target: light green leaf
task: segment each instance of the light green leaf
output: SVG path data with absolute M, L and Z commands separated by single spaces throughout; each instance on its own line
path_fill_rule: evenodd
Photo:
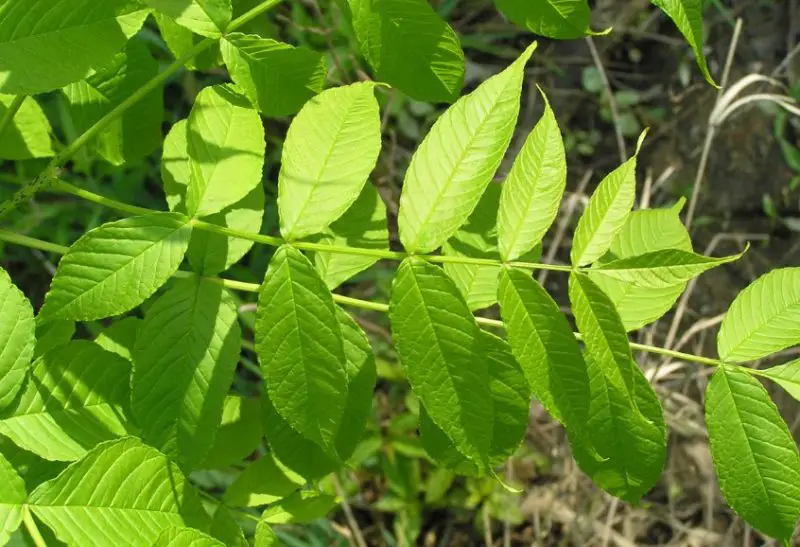
M 45 354 L 32 365 L 31 379 L 13 405 L 0 413 L 0 433 L 10 438 L 15 444 L 48 460 L 69 461 L 76 460 L 99 443 L 131 433 L 134 429 L 127 419 L 128 411 L 130 368 L 129 362 L 114 354 L 107 352 L 94 343 L 85 341 L 72 341 Z
M 271 504 L 296 491 L 306 483 L 305 479 L 285 466 L 270 453 L 249 464 L 245 469 L 227 489 L 224 498 L 225 503 L 239 507 L 253 507 Z
M 136 307 L 153 294 L 177 271 L 187 249 L 192 229 L 187 218 L 180 214 L 159 212 L 105 224 L 88 232 L 73 244 L 61 260 L 39 316 L 42 321 L 61 319 L 87 321 L 121 314 Z
M 115 322 L 110 326 L 103 330 L 95 339 L 95 343 L 107 351 L 114 353 L 129 361 L 133 361 L 132 354 L 136 341 L 139 329 L 142 323 L 141 319 L 130 316 Z
M 6 545 L 10 539 L 10 535 L 15 532 L 22 522 L 23 505 L 26 501 L 27 495 L 25 484 L 15 469 L 2 453 L 0 453 L 0 545 Z
M 225 84 L 205 88 L 198 94 L 189 117 L 186 131 L 190 173 L 190 177 L 186 200 L 186 208 L 191 216 L 202 217 L 212 215 L 241 200 L 262 182 L 264 155 L 266 146 L 262 121 L 247 99 L 232 86 Z
M 389 250 L 389 238 L 386 207 L 377 189 L 371 184 L 367 183 L 356 201 L 337 221 L 333 222 L 318 242 L 331 245 L 384 250 Z M 330 289 L 334 289 L 354 276 L 370 267 L 380 259 L 374 257 L 349 254 L 316 252 L 314 256 L 315 266 Z
M 796 360 L 785 364 L 761 370 L 761 374 L 769 378 L 777 383 L 787 391 L 791 396 L 800 402 L 800 360 Z
M 580 38 L 593 33 L 589 26 L 591 13 L 587 0 L 538 0 L 534 2 L 523 0 L 495 0 L 496 7 L 512 22 L 542 36 L 564 40 Z
M 52 321 L 36 325 L 36 345 L 33 357 L 37 358 L 54 348 L 65 344 L 70 341 L 75 332 L 75 323 L 72 321 Z
M 144 440 L 170 457 L 185 469 L 193 469 L 201 463 L 212 446 L 216 430 L 221 421 L 224 401 L 232 382 L 241 346 L 241 332 L 237 319 L 237 310 L 234 298 L 224 287 L 201 278 L 195 277 L 178 281 L 159 298 L 148 311 L 140 327 L 133 353 L 133 368 L 131 405 Z
M 33 490 L 40 484 L 55 477 L 67 467 L 67 463 L 63 462 L 46 460 L 35 454 L 19 447 L 6 437 L 0 437 L 0 452 L 8 461 L 25 483 L 25 489 L 29 492 Z
M 230 395 L 224 400 L 221 424 L 215 435 L 213 444 L 200 467 L 206 469 L 221 469 L 240 462 L 253 453 L 261 443 L 263 434 L 261 424 L 261 413 L 259 400 L 252 398 L 235 395 Z
M 574 272 L 569 276 L 569 297 L 577 326 L 582 336 L 586 352 L 607 377 L 609 385 L 626 395 L 629 401 L 634 405 L 634 378 L 639 371 L 633 359 L 625 329 L 613 303 L 603 291 L 585 274 Z
M 245 535 L 234 514 L 233 510 L 224 505 L 220 505 L 214 513 L 209 534 L 227 547 L 251 547 Z
M 50 125 L 39 104 L 31 97 L 25 97 L 19 109 L 3 133 L 0 143 L 0 159 L 15 160 L 50 157 L 54 155 L 50 135 Z M 7 115 L 8 110 L 15 96 L 0 94 L 0 119 Z
M 636 187 L 636 169 L 638 152 L 646 132 L 640 136 L 636 154 L 607 176 L 599 185 L 591 197 L 584 213 L 578 222 L 571 251 L 571 261 L 574 266 L 583 266 L 592 263 L 604 255 L 611 245 L 615 237 L 624 226 L 633 206 Z
M 381 146 L 379 106 L 374 94 L 374 82 L 360 82 L 346 86 L 329 89 L 307 102 L 290 125 L 284 145 L 279 180 L 279 207 L 282 235 L 288 239 L 298 239 L 319 233 L 344 214 L 359 196 L 377 160 Z
M 452 442 L 460 453 L 478 467 L 481 472 L 485 472 L 492 439 L 493 407 L 490 390 L 490 378 L 487 361 L 476 358 L 481 338 L 480 331 L 466 303 L 453 282 L 441 269 L 413 256 L 402 262 L 393 283 L 389 315 L 396 349 L 411 386 L 428 412 L 433 422 Z
M 678 215 L 685 200 L 670 208 L 637 210 L 631 213 L 622 229 L 615 238 L 608 253 L 596 263 L 603 264 L 614 259 L 631 257 L 662 249 L 677 249 L 692 252 L 692 245 L 689 235 Z M 611 299 L 619 313 L 627 330 L 635 330 L 658 319 L 672 307 L 685 288 L 685 283 L 660 289 L 636 287 L 632 284 L 599 274 L 591 270 L 587 274 Z
M 285 245 L 277 250 L 272 259 L 260 291 L 255 327 L 256 349 L 262 369 L 266 393 L 278 414 L 296 431 L 319 446 L 333 458 L 337 457 L 335 439 L 341 425 L 347 400 L 348 383 L 342 331 L 336 316 L 336 309 L 331 294 L 307 258 L 297 249 Z
M 662 409 L 657 396 L 639 369 L 634 369 L 633 379 L 637 411 L 631 407 L 629 396 L 626 392 L 617 388 L 588 354 L 584 356 L 589 372 L 591 391 L 588 419 L 583 429 L 568 431 L 573 454 L 581 469 L 598 485 L 613 495 L 631 503 L 638 504 L 641 497 L 655 485 L 663 469 L 666 458 L 666 429 Z
M 391 85 L 415 100 L 427 102 L 453 102 L 458 96 L 464 83 L 465 66 L 463 53 L 457 34 L 431 7 L 427 0 L 348 0 L 351 9 L 353 26 L 362 52 L 376 73 L 376 79 Z
M 717 345 L 719 356 L 723 361 L 736 362 L 756 360 L 796 344 L 800 341 L 800 268 L 783 268 L 774 270 L 756 280 L 737 296 L 725 315 L 717 339 Z
M 708 257 L 691 252 L 678 249 L 662 249 L 631 257 L 621 258 L 595 266 L 592 270 L 607 276 L 630 283 L 635 287 L 650 288 L 666 288 L 676 285 L 680 285 L 715 267 L 738 260 L 745 252 L 726 257 L 718 258 Z
M 703 0 L 651 0 L 652 3 L 664 11 L 676 25 L 694 51 L 698 66 L 707 82 L 718 87 L 709 71 L 703 49 L 704 45 L 703 13 L 704 7 Z
M 125 49 L 114 57 L 111 63 L 84 80 L 68 85 L 63 91 L 76 134 L 82 134 L 123 102 L 128 99 L 159 72 L 159 66 L 142 40 L 132 40 L 126 45 Z M 90 148 L 106 161 L 117 166 L 143 159 L 159 147 L 162 141 L 161 124 L 164 116 L 163 89 L 157 88 L 139 100 L 121 115 L 117 117 L 89 143 Z
M 166 200 L 170 210 L 182 213 L 186 212 L 185 198 L 191 176 L 189 165 L 187 134 L 188 120 L 183 119 L 173 125 L 164 140 L 162 158 L 160 169 Z
M 705 409 L 711 452 L 721 491 L 732 508 L 745 520 L 763 533 L 787 542 L 793 534 L 800 512 L 800 459 L 797 446 L 786 424 L 761 383 L 746 372 L 725 366 L 716 371 L 707 387 Z
M 190 30 L 178 24 L 171 18 L 159 12 L 154 12 L 154 17 L 163 40 L 176 59 L 184 58 L 203 38 Z M 203 71 L 210 70 L 222 64 L 222 56 L 218 42 L 196 55 L 186 63 L 186 69 L 193 71 Z
M 349 315 L 337 307 L 336 313 L 343 336 L 346 361 L 347 387 L 347 399 L 341 423 L 348 425 L 339 429 L 335 443 L 339 457 L 343 460 L 350 458 L 362 437 L 371 407 L 377 374 L 375 361 L 369 341 L 363 331 Z M 267 395 L 262 400 L 262 417 L 265 433 L 271 448 L 282 465 L 310 481 L 319 479 L 342 465 L 327 455 L 321 447 L 300 435 L 278 413 Z
M 543 115 L 528 137 L 517 157 L 504 184 L 498 215 L 498 230 L 500 253 L 504 260 L 513 261 L 534 248 L 542 239 L 557 215 L 566 183 L 567 170 L 565 150 L 558 124 L 546 97 L 542 91 L 545 108 Z
M 224 544 L 210 536 L 191 528 L 181 527 L 170 527 L 161 532 L 152 547 L 224 547 Z
M 30 496 L 29 504 L 34 514 L 53 530 L 59 539 L 70 545 L 105 547 L 109 545 L 126 545 L 133 538 L 146 545 L 156 540 L 162 531 L 173 526 L 187 526 L 202 530 L 208 530 L 209 520 L 197 495 L 178 467 L 155 449 L 134 438 L 127 438 L 101 444 L 80 460 L 71 465 L 58 477 L 39 486 Z
M 194 270 L 205 276 L 212 276 L 220 273 L 228 269 L 244 257 L 254 245 L 253 241 L 241 238 L 229 237 L 204 230 L 195 230 L 192 235 L 187 253 L 187 257 Z M 263 187 L 259 184 L 243 199 L 220 212 L 205 218 L 205 222 L 244 232 L 256 234 L 260 233 L 264 217 L 265 199 Z
M 22 386 L 36 347 L 36 328 L 32 306 L 25 296 L 14 284 L 6 271 L 0 267 L 0 409 L 9 406 Z
M 307 524 L 326 515 L 337 505 L 336 497 L 314 491 L 305 491 L 293 494 L 282 501 L 270 506 L 262 515 L 263 521 L 269 524 L 285 524 L 290 523 Z
M 267 522 L 263 520 L 257 522 L 254 547 L 275 547 L 279 545 L 279 539 Z
M 510 346 L 503 340 L 489 333 L 481 331 L 481 337 L 479 358 L 489 362 L 490 388 L 493 407 L 491 448 L 488 459 L 492 466 L 500 465 L 513 455 L 519 447 L 529 424 L 530 392 L 523 370 L 512 355 Z M 423 445 L 428 453 L 441 464 L 451 469 L 458 469 L 460 473 L 476 476 L 481 474 L 478 466 L 468 460 L 459 452 L 448 438 L 430 419 L 425 408 L 420 406 L 420 433 Z
M 129 0 L 105 0 L 99 3 L 82 0 L 70 0 L 54 3 L 50 0 L 1 0 L 0 5 L 0 93 L 32 95 L 54 90 L 86 77 L 92 69 L 101 69 L 122 49 L 127 40 L 140 29 L 148 13 L 142 6 Z
M 499 276 L 498 297 L 508 337 L 514 356 L 521 365 L 533 393 L 551 415 L 568 427 L 581 428 L 587 419 L 590 388 L 586 366 L 571 327 L 556 303 L 539 283 L 532 278 L 530 272 L 503 268 Z
M 249 99 L 265 116 L 284 116 L 296 113 L 311 98 L 322 91 L 327 73 L 327 64 L 322 54 L 311 49 L 303 47 L 295 47 L 278 41 L 257 36 L 235 33 L 227 36 L 222 42 L 222 54 L 231 77 Z
M 409 253 L 428 253 L 440 247 L 467 221 L 496 172 L 512 137 L 519 110 L 519 102 L 525 66 L 537 44 L 533 44 L 507 69 L 485 81 L 472 93 L 460 99 L 438 119 L 413 156 L 405 177 L 400 201 L 399 222 L 400 239 Z
M 147 5 L 173 19 L 178 24 L 189 29 L 196 34 L 208 37 L 219 37 L 226 29 L 232 18 L 232 9 L 231 0 L 140 0 Z

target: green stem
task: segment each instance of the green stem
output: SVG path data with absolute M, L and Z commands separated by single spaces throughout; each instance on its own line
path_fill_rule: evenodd
M 16 192 L 14 196 L 0 205 L 0 220 L 18 206 L 32 198 L 36 193 L 53 185 L 58 177 L 58 169 L 73 157 L 78 151 L 129 109 L 148 95 L 162 86 L 168 79 L 179 71 L 192 59 L 218 42 L 219 38 L 206 38 L 199 42 L 186 53 L 172 63 L 162 72 L 151 79 L 130 96 L 104 116 L 55 156 L 44 170 L 28 185 Z M 228 32 L 232 32 L 278 4 L 283 0 L 266 0 L 232 22 L 228 28 Z
M 59 254 L 64 254 L 68 251 L 68 247 L 52 243 L 16 233 L 5 229 L 0 229 L 0 240 L 48 252 Z
M 22 510 L 22 516 L 24 525 L 33 542 L 36 547 L 47 547 L 47 543 L 42 536 L 35 522 L 28 506 L 26 504 Z
M 25 95 L 16 95 L 0 121 L 0 141 L 5 131 L 11 124 L 15 116 L 23 104 L 26 97 Z

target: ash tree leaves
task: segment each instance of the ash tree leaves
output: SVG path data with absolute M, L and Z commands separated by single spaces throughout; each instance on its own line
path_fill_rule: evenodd
M 279 181 L 279 206 L 281 233 L 287 240 L 296 240 L 319 233 L 344 214 L 358 198 L 377 160 L 381 145 L 379 106 L 374 94 L 374 82 L 360 82 L 327 90 L 306 103 L 290 125 L 284 145 Z
M 713 461 L 721 489 L 727 501 L 736 512 L 761 532 L 787 542 L 793 534 L 800 512 L 800 457 L 794 438 L 762 385 L 747 373 L 728 366 L 722 366 L 715 373 L 707 387 L 705 409 Z
M 227 36 L 222 42 L 222 54 L 232 79 L 249 99 L 265 116 L 284 116 L 295 113 L 312 97 L 322 91 L 327 71 L 327 65 L 322 53 L 303 47 L 296 47 L 270 39 L 262 38 L 256 35 L 248 35 L 235 33 Z
M 590 23 L 591 11 L 587 0 L 540 0 L 533 2 L 522 0 L 495 0 L 495 4 L 498 10 L 514 23 L 540 35 L 558 39 L 575 39 L 591 34 Z
M 796 400 L 800 401 L 800 360 L 796 360 L 785 364 L 769 368 L 762 371 L 762 375 L 766 376 L 781 386 Z
M 197 34 L 208 37 L 219 37 L 226 29 L 232 18 L 232 9 L 231 0 L 141 0 L 147 5 L 174 20 L 177 24 L 186 28 Z
M 10 405 L 23 384 L 27 370 L 34 353 L 36 345 L 36 328 L 32 306 L 25 296 L 14 284 L 6 271 L 0 267 L 0 410 Z
M 50 135 L 50 125 L 39 104 L 32 97 L 26 97 L 18 111 L 3 132 L 0 144 L 0 159 L 15 160 L 21 160 L 50 157 L 54 155 Z M 0 120 L 6 115 L 14 100 L 14 96 L 0 94 Z
M 73 244 L 61 260 L 39 316 L 42 321 L 58 320 L 92 320 L 117 315 L 133 309 L 153 294 L 176 272 L 185 255 L 192 229 L 185 216 L 175 213 L 153 213 L 105 224 L 88 232 Z
M 149 11 L 135 2 L 128 0 L 107 0 L 100 4 L 84 0 L 67 0 L 55 4 L 49 0 L 5 0 L 0 3 L 0 93 L 30 95 L 52 91 L 82 79 L 92 70 L 102 69 L 121 50 L 129 38 L 141 29 Z
M 131 405 L 144 440 L 179 463 L 185 469 L 193 469 L 201 463 L 211 448 L 215 432 L 221 421 L 224 401 L 233 379 L 241 344 L 241 332 L 237 320 L 237 310 L 233 296 L 222 287 L 209 281 L 194 277 L 176 282 L 150 308 L 138 330 L 137 341 L 134 347 Z
M 459 95 L 464 84 L 465 68 L 464 56 L 457 34 L 432 8 L 426 0 L 348 0 L 354 30 L 362 53 L 375 72 L 376 80 L 386 82 L 416 100 L 430 102 L 453 102 Z
M 406 174 L 400 199 L 399 226 L 400 239 L 409 253 L 426 253 L 438 249 L 467 221 L 493 177 L 509 144 L 519 111 L 519 102 L 525 66 L 535 48 L 534 43 L 507 69 L 484 82 L 472 93 L 460 99 L 438 119 L 413 156 Z
M 694 51 L 697 63 L 706 81 L 712 85 L 717 86 L 709 71 L 704 51 L 704 31 L 702 18 L 704 7 L 703 0 L 650 0 L 654 5 L 658 7 L 670 17 Z

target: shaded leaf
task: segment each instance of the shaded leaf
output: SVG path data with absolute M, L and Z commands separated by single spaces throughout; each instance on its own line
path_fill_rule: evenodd
M 534 2 L 523 0 L 495 0 L 496 7 L 511 21 L 520 26 L 524 27 L 537 34 L 558 39 L 576 39 L 592 33 L 589 26 L 591 13 L 587 0 L 538 0 Z
M 36 347 L 36 328 L 32 306 L 26 297 L 13 283 L 9 275 L 4 269 L 0 267 L 0 409 L 8 406 L 12 402 L 22 386 Z
M 171 527 L 163 531 L 152 545 L 154 547 L 222 547 L 226 544 L 224 544 L 210 536 L 191 528 Z
M 207 469 L 220 469 L 241 462 L 256 450 L 261 443 L 263 433 L 261 425 L 261 411 L 258 399 L 229 394 L 224 400 L 221 424 L 217 431 L 212 445 L 203 462 L 199 467 Z
M 27 492 L 23 480 L 8 460 L 0 452 L 0 544 L 5 545 L 9 540 L 11 534 L 15 532 L 22 522 L 23 505 L 27 498 Z
M 50 157 L 54 155 L 50 135 L 51 128 L 49 123 L 38 103 L 31 97 L 26 97 L 19 109 L 3 132 L 0 144 L 0 158 L 8 160 L 24 160 L 28 159 Z M 8 110 L 15 96 L 0 94 L 0 120 L 7 115 Z
M 95 339 L 95 343 L 107 351 L 114 353 L 129 361 L 132 361 L 132 355 L 136 341 L 139 329 L 142 323 L 141 319 L 130 316 L 115 322 L 110 326 L 103 330 Z
M 177 24 L 203 36 L 212 37 L 219 37 L 226 29 L 232 18 L 232 9 L 231 0 L 141 0 L 147 5 L 173 19 Z
M 223 500 L 231 506 L 253 507 L 271 504 L 282 499 L 297 490 L 305 484 L 305 479 L 285 466 L 271 454 L 267 454 L 249 464 L 245 469 L 227 489 Z
M 283 524 L 290 523 L 307 524 L 328 514 L 337 504 L 336 497 L 313 491 L 305 491 L 293 494 L 278 503 L 270 506 L 262 515 L 263 521 L 269 524 Z

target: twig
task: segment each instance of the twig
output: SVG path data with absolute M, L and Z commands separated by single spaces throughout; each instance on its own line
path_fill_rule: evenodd
M 486 547 L 492 547 L 493 541 L 491 526 L 491 520 L 488 511 L 488 506 L 485 502 L 482 507 L 482 514 L 484 530 L 484 540 Z
M 353 536 L 358 547 L 367 547 L 367 545 L 362 534 L 359 526 L 355 518 L 345 492 L 336 473 L 332 473 L 332 482 L 335 488 L 337 495 L 340 499 L 340 503 Z
M 620 162 L 623 163 L 627 160 L 627 154 L 618 107 L 610 82 L 601 60 L 597 49 L 591 36 L 587 36 L 586 41 L 592 56 L 594 62 L 603 82 L 605 88 L 614 125 L 616 138 L 620 156 Z

